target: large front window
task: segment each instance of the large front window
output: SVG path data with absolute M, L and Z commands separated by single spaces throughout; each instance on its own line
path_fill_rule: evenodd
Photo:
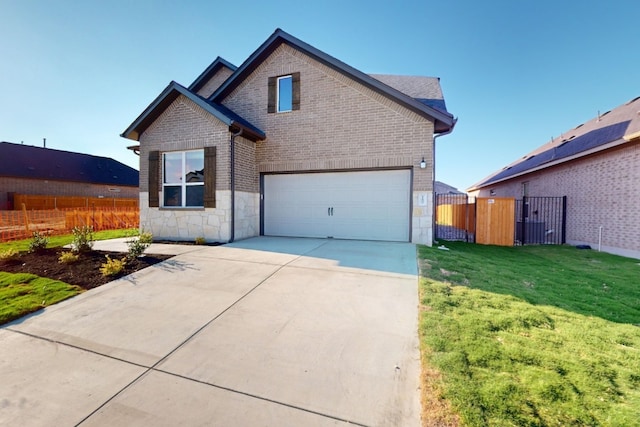
M 168 207 L 204 207 L 204 150 L 194 150 L 196 151 L 176 152 L 168 152 L 163 154 L 163 206 Z

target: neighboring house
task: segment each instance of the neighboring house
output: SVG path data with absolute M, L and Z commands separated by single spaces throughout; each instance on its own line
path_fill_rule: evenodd
M 462 195 L 467 194 L 463 192 L 454 187 L 447 184 L 439 181 L 435 181 L 435 192 L 438 196 L 439 194 L 456 195 Z
M 129 198 L 137 198 L 139 177 L 138 171 L 111 158 L 6 142 L 0 142 L 0 209 L 14 209 L 12 195 L 15 193 L 31 195 L 72 196 L 90 197 Z
M 430 245 L 433 237 L 433 171 L 434 135 L 450 132 L 456 122 L 445 106 L 438 78 L 380 75 L 367 75 L 278 29 L 239 68 L 218 57 L 188 88 L 172 81 L 164 90 L 121 135 L 140 143 L 130 148 L 140 152 L 140 187 L 141 227 L 164 239 L 191 240 L 197 237 L 223 242 L 261 235 L 408 241 Z
M 640 258 L 640 164 L 640 96 L 622 105 L 568 131 L 513 163 L 471 187 L 467 190 L 480 197 L 567 196 L 566 235 L 568 244 L 587 244 L 611 253 Z

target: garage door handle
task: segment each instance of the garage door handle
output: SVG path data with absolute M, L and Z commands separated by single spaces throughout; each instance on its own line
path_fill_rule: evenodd
M 331 209 L 332 208 L 328 207 L 328 209 L 327 213 L 329 217 L 331 215 L 330 211 L 331 213 Z
M 331 216 L 333 216 L 333 207 L 330 208 Z

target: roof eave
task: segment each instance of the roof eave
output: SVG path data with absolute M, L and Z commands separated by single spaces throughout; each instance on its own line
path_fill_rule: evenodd
M 414 112 L 422 116 L 427 116 L 435 121 L 435 133 L 441 133 L 450 130 L 453 124 L 454 116 L 432 108 L 362 72 L 291 35 L 280 29 L 277 29 L 235 72 L 230 78 L 226 81 L 211 95 L 209 99 L 219 101 L 230 93 L 236 87 L 235 82 L 239 82 L 247 76 L 283 42 L 294 48 L 302 51 L 325 65 L 338 71 L 349 75 L 367 87 L 394 100 Z
M 158 118 L 167 107 L 181 94 L 215 117 L 230 128 L 234 127 L 243 129 L 243 134 L 254 141 L 266 139 L 264 132 L 254 130 L 220 112 L 202 98 L 198 96 L 183 86 L 173 80 L 163 91 L 143 112 L 121 135 L 122 137 L 138 141 L 140 136 L 149 125 Z
M 237 70 L 237 66 L 234 65 L 219 56 L 192 82 L 188 89 L 194 92 L 196 92 L 201 89 L 204 85 L 220 68 L 225 67 L 234 72 Z

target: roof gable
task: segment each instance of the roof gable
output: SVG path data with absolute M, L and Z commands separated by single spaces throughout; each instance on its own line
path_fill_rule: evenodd
M 205 99 L 197 95 L 188 89 L 173 80 L 163 91 L 143 112 L 120 136 L 134 140 L 139 140 L 140 136 L 181 94 L 231 128 L 238 129 L 242 129 L 246 138 L 253 140 L 261 140 L 265 138 L 265 133 L 228 108 Z
M 428 102 L 421 101 L 393 87 L 346 64 L 279 29 L 277 29 L 235 72 L 232 76 L 228 79 L 210 96 L 209 100 L 219 103 L 246 79 L 280 44 L 285 43 L 291 47 L 300 51 L 329 67 L 338 71 L 357 81 L 367 87 L 391 99 L 416 113 L 434 120 L 436 133 L 445 132 L 451 130 L 455 122 L 452 115 L 446 111 L 435 107 Z M 437 101 L 443 107 L 444 101 Z
M 187 88 L 192 92 L 196 93 L 208 83 L 221 69 L 225 68 L 229 70 L 233 73 L 237 70 L 237 67 L 219 56 L 191 83 L 191 85 Z
M 110 158 L 33 146 L 4 142 L 0 142 L 0 175 L 10 177 L 62 181 L 85 182 L 99 184 L 133 186 L 137 187 L 139 183 L 139 172 L 135 169 Z
M 596 117 L 589 121 L 579 125 L 533 151 L 474 185 L 469 190 L 471 191 L 538 170 L 566 161 L 587 155 L 605 149 L 613 145 L 618 145 L 640 137 L 640 118 L 639 114 L 640 102 L 640 97 L 634 99 L 623 105 Z

